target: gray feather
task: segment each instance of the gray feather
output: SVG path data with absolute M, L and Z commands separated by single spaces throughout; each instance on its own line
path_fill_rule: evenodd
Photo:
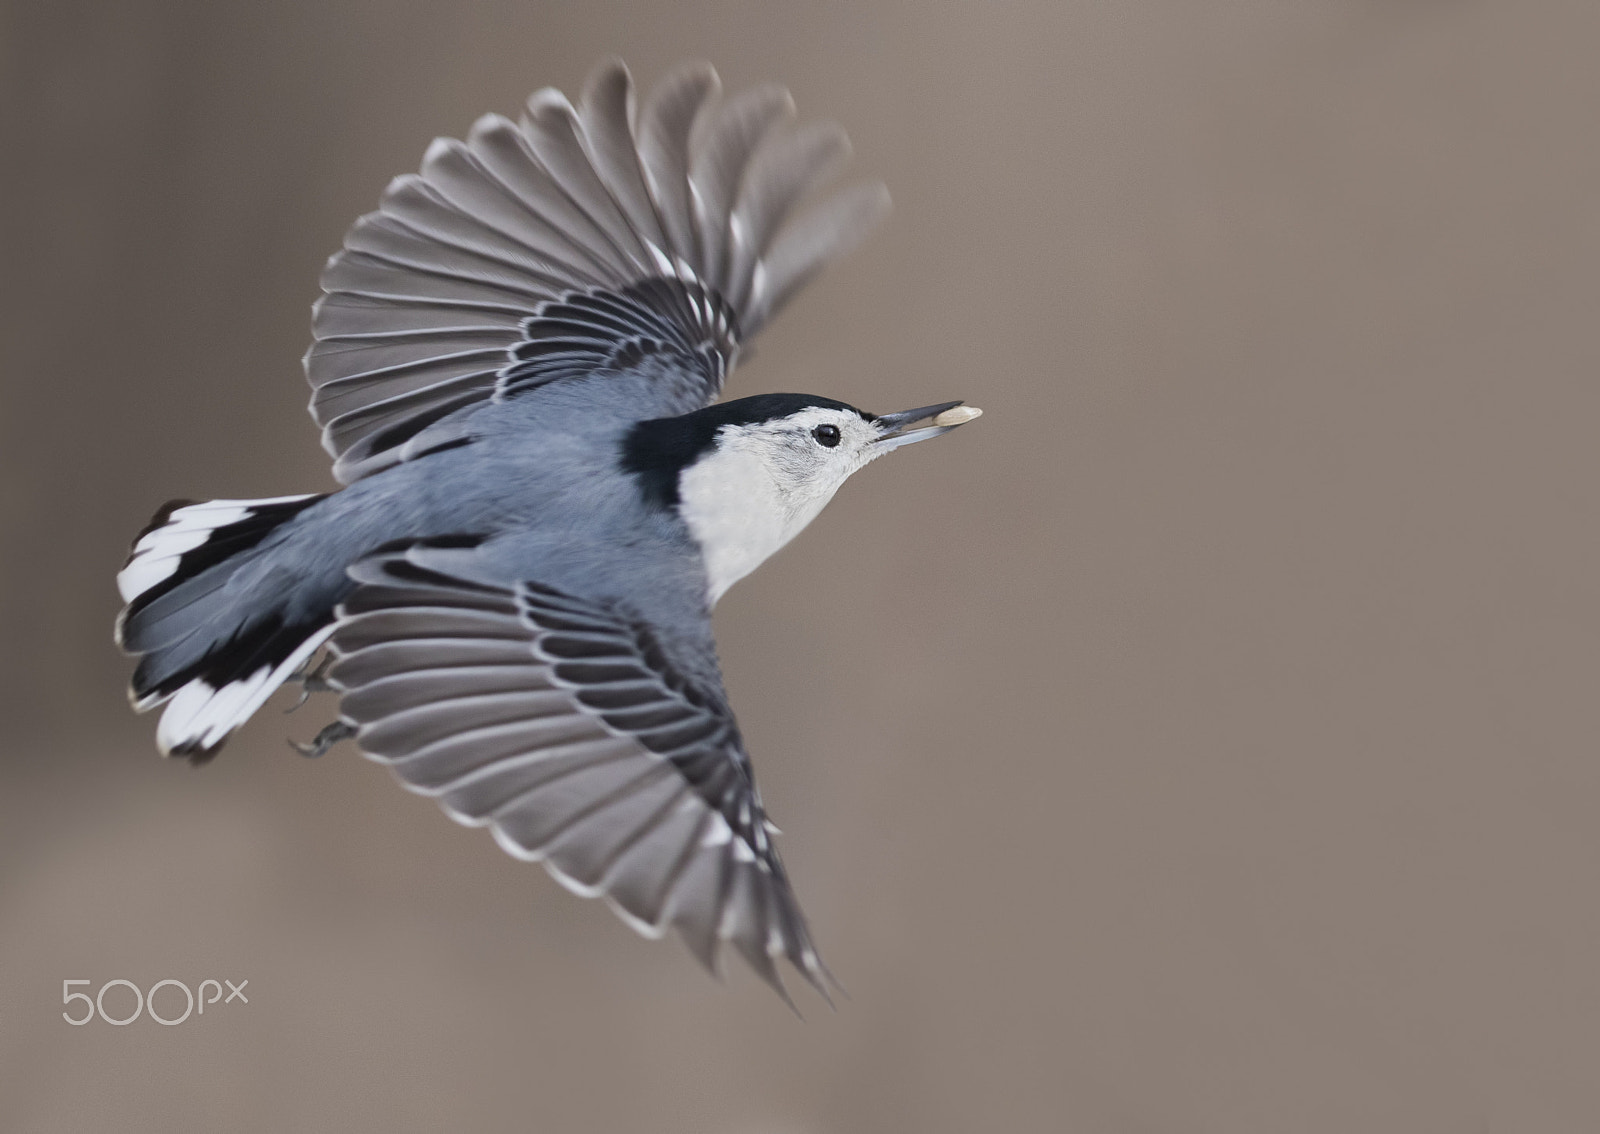
M 714 70 L 704 64 L 690 64 L 671 73 L 658 84 L 646 102 L 640 121 L 639 148 L 641 165 L 674 255 L 691 264 L 705 263 L 696 234 L 689 184 L 689 141 L 695 124 L 707 102 L 715 98 L 721 86 Z
M 729 293 L 728 265 L 729 224 L 749 159 L 770 131 L 794 116 L 794 102 L 786 89 L 762 85 L 729 99 L 711 116 L 700 138 L 691 138 L 695 151 L 691 158 L 689 176 L 701 256 L 699 267 L 702 279 L 721 294 Z
M 664 922 L 678 882 L 692 856 L 702 853 L 701 843 L 713 817 L 708 806 L 687 788 L 650 825 L 635 833 L 632 841 L 621 853 L 599 882 L 611 902 L 639 928 L 655 936 L 665 930 Z
M 633 135 L 634 93 L 630 75 L 620 60 L 611 60 L 595 69 L 586 84 L 579 105 L 582 134 L 593 167 L 633 231 L 641 240 L 668 254 L 672 247 L 661 229 L 654 206 L 642 175 L 638 148 Z
M 440 803 L 458 814 L 492 823 L 503 842 L 508 840 L 527 857 L 537 857 L 547 840 L 559 832 L 592 802 L 654 771 L 652 763 L 630 743 L 610 736 L 600 736 L 505 760 L 475 775 L 458 779 L 439 793 Z
M 531 95 L 519 126 L 533 153 L 571 203 L 589 220 L 606 244 L 617 255 L 618 278 L 638 278 L 655 273 L 654 262 L 627 221 L 589 158 L 582 140 L 582 126 L 573 107 L 562 93 L 548 88 Z
M 522 127 L 499 115 L 485 115 L 474 124 L 467 143 L 475 163 L 515 204 L 515 208 L 503 217 L 503 228 L 555 262 L 573 265 L 563 280 L 564 286 L 593 285 L 614 280 L 627 271 L 627 264 L 618 258 L 592 220 L 568 198 L 539 162 Z
M 599 804 L 545 844 L 545 858 L 571 880 L 588 889 L 601 889 L 610 867 L 667 817 L 690 790 L 668 765 L 655 761 L 641 780 Z
M 880 182 L 848 188 L 807 212 L 782 231 L 768 253 L 762 258 L 752 276 L 752 290 L 744 316 L 751 326 L 751 334 L 758 330 L 826 264 L 847 254 L 886 216 L 891 206 L 887 190 Z
M 751 276 L 776 231 L 799 200 L 812 189 L 838 172 L 849 158 L 849 142 L 841 127 L 827 122 L 806 124 L 773 138 L 756 153 L 748 166 L 728 225 L 730 266 L 725 297 L 739 311 L 745 309 Z

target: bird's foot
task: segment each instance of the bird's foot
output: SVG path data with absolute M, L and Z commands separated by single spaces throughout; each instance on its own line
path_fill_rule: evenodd
M 335 691 L 334 687 L 326 680 L 326 675 L 334 660 L 334 655 L 326 651 L 307 661 L 303 667 L 286 678 L 286 682 L 299 682 L 302 687 L 300 695 L 295 704 L 286 709 L 285 713 L 292 713 L 305 704 L 312 693 L 329 692 Z
M 307 758 L 319 758 L 339 742 L 354 737 L 358 731 L 356 727 L 342 720 L 337 720 L 319 731 L 309 743 L 290 741 L 290 746 Z

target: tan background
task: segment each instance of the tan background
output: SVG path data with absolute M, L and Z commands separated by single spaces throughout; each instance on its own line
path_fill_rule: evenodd
M 1519 0 L 1188 0 L 1012 4 L 84 3 L 0 7 L 7 333 L 0 399 L 5 733 L 0 829 L 0 1130 L 502 1130 L 791 1134 L 860 1131 L 1587 1133 L 1600 1129 L 1600 550 L 1595 513 L 1600 413 L 1600 5 Z M 719 989 L 676 943 L 651 944 L 411 796 L 347 747 L 314 764 L 284 749 L 332 716 L 327 704 L 285 719 L 271 705 L 210 769 L 164 764 L 123 702 L 112 577 L 131 535 L 167 496 L 269 496 L 328 486 L 298 367 L 318 266 L 393 173 L 414 168 L 427 142 L 550 82 L 570 90 L 610 50 L 648 84 L 681 57 L 710 58 L 733 87 L 774 78 L 853 133 L 857 172 L 885 177 L 898 200 L 892 223 L 775 326 L 736 390 L 811 389 L 880 410 L 963 396 L 989 410 L 978 425 L 869 470 L 799 542 L 726 599 L 717 620 L 730 682 L 803 900 L 852 1001 L 798 1022 L 741 970 Z M 247 978 L 249 998 L 172 1028 L 62 1023 L 61 980 Z

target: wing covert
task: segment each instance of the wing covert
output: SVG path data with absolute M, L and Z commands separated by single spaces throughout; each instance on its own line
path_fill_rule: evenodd
M 793 220 L 801 199 L 844 163 L 849 142 L 833 124 L 793 125 L 793 103 L 782 89 L 765 86 L 720 103 L 717 74 L 701 63 L 669 73 L 637 111 L 628 70 L 614 59 L 594 71 L 576 109 L 553 88 L 533 94 L 519 123 L 491 114 L 476 122 L 465 141 L 437 139 L 417 172 L 394 179 L 376 211 L 358 220 L 325 270 L 305 366 L 314 390 L 310 406 L 340 482 L 348 483 L 411 456 L 406 446 L 436 422 L 478 402 L 524 395 L 544 384 L 605 369 L 626 370 L 651 355 L 669 362 L 653 372 L 672 374 L 637 411 L 638 418 L 690 412 L 715 400 L 740 348 L 821 266 L 846 252 L 883 216 L 888 197 L 880 184 L 858 185 Z

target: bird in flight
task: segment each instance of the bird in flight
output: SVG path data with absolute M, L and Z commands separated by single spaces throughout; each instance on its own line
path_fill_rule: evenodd
M 339 718 L 302 749 L 316 755 L 346 737 L 461 823 L 486 827 L 509 854 L 537 862 L 578 895 L 603 897 L 628 925 L 654 938 L 673 928 L 714 973 L 726 942 L 787 1000 L 776 962 L 783 958 L 826 998 L 830 981 L 784 870 L 719 669 L 709 614 L 718 597 L 806 527 L 850 475 L 881 455 L 954 429 L 980 412 L 956 401 L 878 416 L 826 397 L 785 393 L 716 401 L 743 347 L 816 272 L 854 246 L 888 209 L 887 191 L 874 182 L 800 205 L 849 155 L 845 134 L 833 123 L 796 124 L 788 91 L 765 85 L 723 99 L 717 74 L 703 63 L 673 70 L 638 106 L 627 68 L 612 60 L 593 71 L 576 106 L 553 88 L 534 93 L 519 121 L 485 115 L 463 140 L 436 139 L 417 173 L 396 178 L 326 266 L 305 362 L 316 420 L 341 490 L 256 500 L 172 501 L 155 514 L 120 573 L 116 642 L 138 660 L 129 695 L 138 712 L 165 705 L 156 733 L 161 752 L 203 763 L 286 681 L 340 694 Z

